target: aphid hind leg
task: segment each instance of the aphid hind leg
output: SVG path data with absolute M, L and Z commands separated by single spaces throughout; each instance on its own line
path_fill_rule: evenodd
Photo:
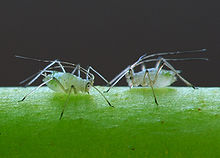
M 194 85 L 189 82 L 180 75 L 179 74 L 170 63 L 165 60 L 167 59 L 162 58 L 160 59 L 164 62 L 164 66 L 165 65 L 177 75 L 186 85 L 192 87 L 194 89 L 196 89 Z
M 41 87 L 46 84 L 52 80 L 54 79 L 52 78 L 44 82 L 37 87 L 35 88 L 23 97 L 19 102 L 23 101 L 27 98 L 26 97 L 30 95 L 36 91 Z
M 25 85 L 25 86 L 29 86 L 30 85 L 36 80 L 41 76 L 39 75 L 41 75 L 55 64 L 57 64 L 62 67 L 60 68 L 65 72 L 64 68 L 63 67 L 58 60 L 55 60 L 53 61 L 48 65 L 34 77 L 30 82 Z M 23 83 L 30 79 L 30 77 L 28 78 L 21 82 Z
M 37 79 L 39 79 L 37 78 L 41 76 L 39 75 L 41 75 L 49 68 L 57 62 L 57 60 L 54 60 L 53 62 L 48 65 L 34 77 L 30 82 L 25 85 L 25 86 L 29 86 L 30 85 Z
M 152 90 L 153 95 L 155 102 L 157 105 L 158 107 L 158 104 L 154 90 L 153 86 L 153 82 L 150 77 L 149 72 L 146 68 L 143 80 L 144 84 L 147 84 L 145 83 L 146 81 L 146 75 L 148 77 L 149 83 L 148 83 L 150 86 Z
M 65 93 L 67 93 L 67 88 L 66 90 L 62 84 L 61 84 L 59 80 L 58 80 L 54 77 L 51 79 L 56 82 L 63 91 Z

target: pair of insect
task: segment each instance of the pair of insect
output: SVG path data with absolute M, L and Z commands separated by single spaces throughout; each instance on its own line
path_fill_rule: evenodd
M 136 62 L 126 68 L 113 79 L 109 82 L 99 73 L 92 67 L 90 65 L 87 70 L 78 64 L 74 64 L 69 62 L 56 60 L 43 60 L 26 57 L 18 56 L 15 57 L 26 59 L 49 63 L 46 67 L 23 81 L 19 83 L 22 84 L 29 81 L 26 86 L 30 85 L 41 76 L 43 76 L 43 83 L 38 86 L 31 91 L 26 95 L 25 95 L 21 101 L 25 100 L 25 98 L 33 93 L 37 90 L 44 85 L 46 85 L 54 91 L 68 94 L 68 99 L 71 93 L 77 94 L 79 92 L 85 93 L 89 93 L 91 87 L 92 87 L 99 92 L 108 104 L 109 106 L 114 107 L 99 89 L 93 85 L 95 77 L 93 73 L 97 75 L 103 80 L 104 80 L 109 87 L 105 92 L 109 92 L 112 87 L 113 87 L 125 76 L 128 84 L 130 88 L 138 86 L 146 86 L 151 87 L 153 95 L 156 105 L 159 105 L 154 92 L 154 88 L 166 87 L 170 85 L 177 80 L 177 76 L 181 80 L 188 86 L 195 88 L 191 83 L 182 77 L 179 73 L 168 61 L 193 60 L 209 60 L 206 58 L 185 58 L 173 59 L 175 58 L 166 59 L 162 57 L 166 55 L 171 55 L 187 53 L 197 53 L 206 52 L 205 48 L 200 50 L 186 51 L 169 52 L 157 53 L 148 55 L 146 54 L 142 55 Z M 144 64 L 149 62 L 156 62 L 156 66 L 152 68 L 145 68 Z M 134 68 L 142 64 L 142 71 L 134 73 Z M 66 102 L 60 115 L 60 120 L 62 119 L 66 106 Z M 81 73 L 85 74 L 86 78 L 84 80 L 80 75 Z M 72 69 L 72 72 L 66 72 L 66 68 Z M 165 65 L 169 70 L 162 69 Z M 62 71 L 57 71 L 58 68 Z

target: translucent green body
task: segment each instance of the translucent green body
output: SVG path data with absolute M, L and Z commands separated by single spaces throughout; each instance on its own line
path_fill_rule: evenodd
M 71 86 L 74 86 L 74 90 L 71 92 L 89 92 L 90 86 L 87 85 L 89 84 L 93 84 L 89 81 L 91 80 L 83 79 L 82 78 L 77 76 L 70 73 L 56 72 L 55 70 L 54 72 L 46 76 L 43 80 L 44 83 L 52 78 L 55 78 L 51 80 L 51 81 L 46 84 L 48 87 L 54 91 L 58 92 L 67 93 L 70 91 Z

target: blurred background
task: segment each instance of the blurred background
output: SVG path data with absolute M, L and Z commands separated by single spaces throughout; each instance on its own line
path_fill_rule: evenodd
M 156 1 L 122 1 L 118 0 L 104 1 L 93 1 L 89 0 L 75 1 L 66 1 L 56 0 L 43 2 L 26 0 L 10 1 L 0 2 L 0 60 L 0 86 L 19 86 L 19 82 L 36 72 L 45 67 L 45 63 L 15 58 L 14 54 L 41 59 L 58 59 L 71 62 L 76 64 L 79 63 L 84 67 L 91 65 L 99 72 L 109 80 L 113 78 L 126 67 L 136 61 L 138 57 L 145 53 L 150 53 L 170 51 L 174 51 L 193 50 L 207 48 L 207 53 L 174 56 L 175 58 L 190 57 L 202 57 L 209 58 L 209 61 L 185 61 L 171 62 L 176 69 L 182 70 L 182 76 L 197 86 L 201 87 L 220 86 L 220 65 L 219 61 L 220 57 L 220 8 L 219 1 L 164 1 L 160 0 Z M 105 83 L 96 76 L 95 85 L 105 85 Z M 185 86 L 180 80 L 173 85 L 178 86 Z M 125 79 L 122 79 L 117 85 L 126 85 Z M 39 85 L 42 79 L 40 79 L 32 85 Z M 145 67 L 153 67 L 155 63 L 149 64 Z M 139 71 L 141 67 L 138 67 L 134 70 Z

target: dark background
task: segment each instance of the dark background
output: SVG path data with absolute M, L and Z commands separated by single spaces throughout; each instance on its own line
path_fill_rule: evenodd
M 197 86 L 220 86 L 219 63 L 220 55 L 220 6 L 218 1 L 166 1 L 162 0 L 148 1 L 100 1 L 84 0 L 78 1 L 74 0 L 70 1 L 43 1 L 45 2 L 25 0 L 10 1 L 0 2 L 0 37 L 1 67 L 0 86 L 18 86 L 19 82 L 45 66 L 45 63 L 31 61 L 13 58 L 14 54 L 42 59 L 55 59 L 66 60 L 75 63 L 79 63 L 84 67 L 91 65 L 95 68 L 109 80 L 110 80 L 128 65 L 133 63 L 139 56 L 146 52 L 156 52 L 190 50 L 206 48 L 208 53 L 194 55 L 188 54 L 187 57 L 208 57 L 210 61 L 194 61 L 172 62 L 174 68 L 182 70 L 182 75 Z M 102 81 L 96 77 L 95 85 L 105 85 Z M 124 78 L 118 85 L 126 85 Z M 178 81 L 175 85 L 184 85 L 182 82 Z M 42 81 L 40 79 L 33 85 L 37 85 Z

